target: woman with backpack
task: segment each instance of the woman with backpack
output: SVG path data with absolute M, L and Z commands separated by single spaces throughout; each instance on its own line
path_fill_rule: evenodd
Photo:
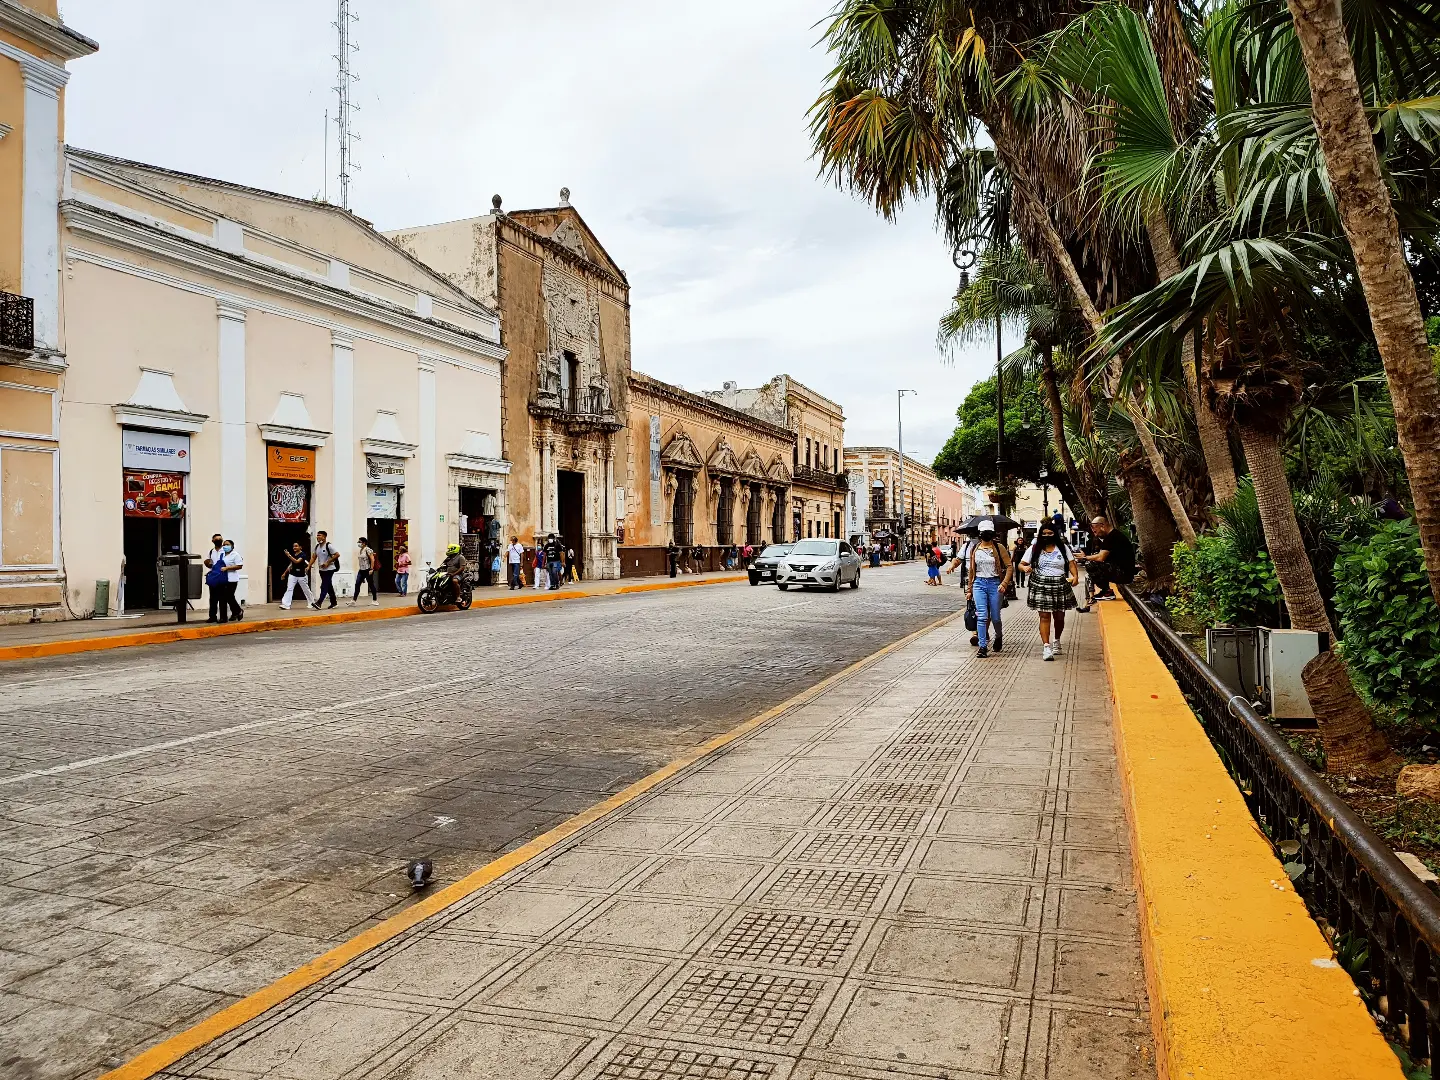
M 978 658 L 989 657 L 990 627 L 994 628 L 994 649 L 998 654 L 1003 648 L 1003 628 L 1001 620 L 1001 599 L 1011 580 L 1013 567 L 1009 552 L 1004 544 L 996 539 L 994 522 L 987 518 L 978 524 L 979 537 L 968 551 L 968 598 L 975 606 L 979 649 Z
M 1044 661 L 1051 661 L 1061 652 L 1061 638 L 1065 625 L 1065 612 L 1077 606 L 1074 591 L 1078 578 L 1078 565 L 1063 536 L 1053 521 L 1045 521 L 1040 525 L 1033 545 L 1020 567 L 1031 574 L 1027 604 L 1039 613 L 1039 631 L 1042 642 Z

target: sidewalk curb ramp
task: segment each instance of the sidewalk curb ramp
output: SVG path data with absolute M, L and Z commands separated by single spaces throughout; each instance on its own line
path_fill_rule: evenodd
M 404 618 L 423 614 L 414 604 L 395 607 L 368 608 L 295 618 L 250 619 L 217 625 L 204 624 L 130 633 L 51 641 L 25 645 L 0 646 L 0 663 L 242 634 Z M 470 610 L 641 593 L 681 588 L 724 584 L 748 580 L 745 574 L 694 580 L 670 580 L 637 584 L 593 592 L 523 590 L 507 595 L 475 599 Z
M 594 806 L 334 948 L 265 987 L 147 1049 L 125 1064 L 101 1075 L 97 1080 L 148 1080 L 203 1047 L 288 1000 L 354 960 L 489 885 L 533 859 L 548 854 L 572 837 L 719 751 L 821 695 L 840 682 L 960 616 L 954 612 L 900 638 L 735 727 L 716 736 Z
M 1130 833 L 1159 1080 L 1403 1080 L 1403 1070 L 1283 869 L 1178 686 L 1129 607 L 1119 600 L 1098 605 L 1113 711 L 1123 796 Z

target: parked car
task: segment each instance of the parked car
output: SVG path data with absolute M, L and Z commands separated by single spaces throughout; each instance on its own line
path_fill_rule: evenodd
M 777 566 L 780 560 L 792 550 L 794 544 L 769 544 L 751 563 L 748 574 L 751 586 L 757 586 L 763 581 L 775 582 Z
M 852 588 L 859 589 L 862 561 L 848 543 L 834 539 L 811 539 L 797 542 L 789 553 L 777 565 L 776 579 L 779 589 L 786 590 L 793 585 L 797 587 L 822 587 L 837 593 L 842 583 L 848 582 Z

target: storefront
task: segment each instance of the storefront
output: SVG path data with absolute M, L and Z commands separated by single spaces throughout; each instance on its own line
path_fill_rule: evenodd
M 297 541 L 308 558 L 312 550 L 311 521 L 316 464 L 316 449 L 266 443 L 268 524 L 266 601 L 273 601 L 283 597 L 288 563 L 287 553 Z
M 497 516 L 497 490 L 460 485 L 458 489 L 460 544 L 464 555 L 471 567 L 477 582 L 482 585 L 492 585 L 497 583 L 492 567 L 494 557 L 501 552 L 500 522 Z M 573 546 L 578 542 L 570 541 Z
M 125 605 L 130 610 L 157 608 L 159 603 L 159 558 L 164 552 L 185 549 L 187 541 L 186 516 L 187 482 L 191 470 L 190 435 L 122 428 L 122 496 Z
M 377 590 L 384 592 L 396 591 L 394 567 L 399 548 L 409 546 L 408 522 L 404 515 L 405 469 L 406 459 L 370 454 L 366 458 L 367 482 L 367 517 L 366 536 L 369 544 L 379 555 Z

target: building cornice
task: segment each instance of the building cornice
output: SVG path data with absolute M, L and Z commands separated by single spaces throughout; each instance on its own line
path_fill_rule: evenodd
M 508 213 L 502 212 L 496 218 L 501 222 L 551 254 L 557 256 L 563 261 L 571 263 L 590 274 L 605 280 L 628 295 L 630 286 L 623 274 L 618 275 L 603 265 L 585 256 L 580 255 L 556 241 L 530 228 Z
M 66 60 L 75 59 L 95 53 L 99 48 L 98 43 L 61 23 L 8 0 L 0 0 L 0 28 L 32 42 L 51 53 Z
M 499 475 L 509 475 L 513 463 L 502 459 L 480 457 L 465 454 L 455 453 L 446 456 L 447 467 L 475 472 L 488 473 Z
M 122 426 L 194 434 L 200 432 L 208 419 L 208 414 L 190 413 L 132 404 L 117 404 L 112 407 L 116 422 Z
M 362 439 L 360 444 L 363 452 L 368 455 L 372 455 L 396 458 L 409 458 L 414 457 L 419 445 L 380 439 Z
M 631 391 L 666 399 L 676 404 L 769 436 L 792 447 L 796 440 L 795 433 L 787 428 L 763 420 L 742 410 L 730 408 L 702 395 L 698 395 L 639 372 L 632 372 L 628 379 Z
M 229 290 L 237 285 L 274 293 L 434 341 L 477 358 L 469 363 L 442 356 L 443 361 L 499 377 L 501 364 L 509 351 L 480 336 L 445 323 L 425 319 L 385 301 L 368 301 L 324 284 L 245 260 L 178 236 L 171 235 L 86 204 L 67 200 L 61 206 L 67 228 L 73 233 L 138 252 L 222 280 L 223 285 L 208 286 L 79 248 L 67 247 L 63 257 L 96 264 L 215 298 L 233 298 Z M 315 325 L 414 352 L 414 345 L 315 318 L 247 296 L 243 301 L 247 308 L 303 319 Z
M 319 448 L 327 442 L 332 433 L 324 430 L 269 423 L 257 424 L 263 439 L 267 442 L 310 448 Z

